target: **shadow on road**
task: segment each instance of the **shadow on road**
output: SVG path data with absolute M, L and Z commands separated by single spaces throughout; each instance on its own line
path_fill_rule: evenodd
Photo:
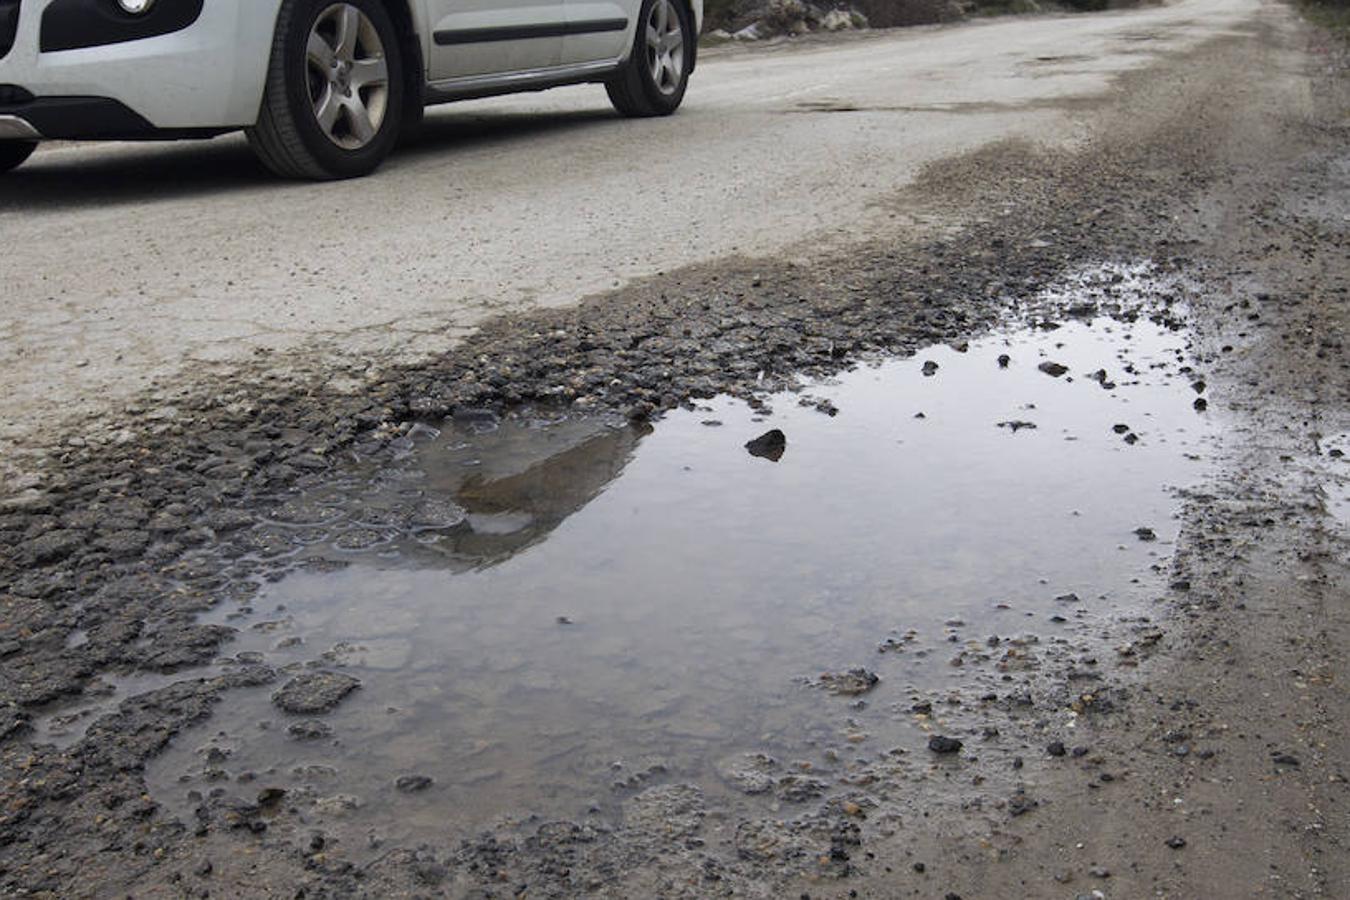
M 109 146 L 105 150 L 57 149 L 37 154 L 27 165 L 7 175 L 0 184 L 0 213 L 23 211 L 59 211 L 122 204 L 142 204 L 197 195 L 218 195 L 269 187 L 279 190 L 319 189 L 319 185 L 276 179 L 257 162 L 240 134 L 210 140 Z M 606 122 L 619 122 L 611 110 L 595 109 L 560 112 L 429 110 L 421 135 L 394 155 L 374 177 L 399 185 L 399 175 L 417 170 L 429 162 L 452 162 L 455 154 L 498 144 L 504 150 L 512 145 Z

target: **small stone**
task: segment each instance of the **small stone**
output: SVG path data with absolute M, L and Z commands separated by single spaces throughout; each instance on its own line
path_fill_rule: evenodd
M 1066 748 L 1063 742 L 1059 741 L 1054 741 L 1047 746 L 1046 751 L 1050 756 L 1058 757 L 1062 757 L 1066 755 Z
M 1154 531 L 1148 527 L 1139 527 L 1134 530 L 1134 533 L 1139 540 L 1145 542 L 1151 542 L 1157 539 Z
M 745 448 L 752 456 L 776 462 L 780 460 L 785 452 L 787 443 L 785 435 L 780 429 L 773 429 L 746 443 Z
M 935 375 L 939 368 L 939 364 L 934 361 L 930 360 L 924 362 L 922 368 L 922 374 L 927 377 Z
M 273 806 L 279 803 L 287 792 L 284 788 L 268 787 L 259 792 L 257 799 L 257 805 L 261 807 Z
M 403 793 L 415 793 L 425 790 L 434 784 L 434 780 L 429 776 L 418 774 L 402 775 L 396 780 L 395 785 L 396 789 Z
M 1042 372 L 1053 377 L 1059 377 L 1065 374 L 1069 371 L 1068 367 L 1056 362 L 1051 361 L 1047 361 L 1038 365 L 1038 369 Z
M 1165 843 L 1169 848 L 1176 850 L 1184 848 L 1187 844 L 1186 840 L 1179 836 L 1174 836 L 1167 839 Z
M 867 692 L 876 686 L 880 679 L 876 674 L 864 668 L 859 667 L 840 673 L 823 673 L 820 678 L 820 683 L 826 690 L 839 695 L 859 695 Z
M 963 747 L 963 743 L 959 740 L 951 737 L 940 735 L 934 735 L 929 738 L 927 747 L 930 751 L 940 754 L 949 754 L 959 752 Z
M 1007 354 L 1002 354 L 997 357 L 997 363 L 1000 368 L 1007 368 L 1010 363 L 1010 356 Z

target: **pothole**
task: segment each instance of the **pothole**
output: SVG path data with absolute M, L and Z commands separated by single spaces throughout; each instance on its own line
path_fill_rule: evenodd
M 241 630 L 230 650 L 283 669 L 282 681 L 306 672 L 338 673 L 359 679 L 360 688 L 293 716 L 272 703 L 277 687 L 232 691 L 207 724 L 178 736 L 147 773 L 154 796 L 190 822 L 202 805 L 238 797 L 285 797 L 268 812 L 281 834 L 320 828 L 358 856 L 392 843 L 449 842 L 507 819 L 623 817 L 625 798 L 665 781 L 695 784 L 749 815 L 766 815 L 853 789 L 882 763 L 894 778 L 934 732 L 974 743 L 1057 677 L 1092 685 L 1102 671 L 1130 665 L 1134 651 L 1102 643 L 1101 632 L 1136 634 L 1146 644 L 1176 529 L 1177 488 L 1203 475 L 1211 434 L 1186 357 L 1186 332 L 1143 316 L 1092 318 L 1015 328 L 955 346 L 932 346 L 907 359 L 874 362 L 753 408 L 722 398 L 668 416 L 654 427 L 554 415 L 465 418 L 415 430 L 397 464 L 353 468 L 341 479 L 290 499 L 254 537 L 255 556 L 292 558 L 291 573 L 208 618 Z M 1138 294 L 1149 287 L 1133 269 L 1111 279 Z

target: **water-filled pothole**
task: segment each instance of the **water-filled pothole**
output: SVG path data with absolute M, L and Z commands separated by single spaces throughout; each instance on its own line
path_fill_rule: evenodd
M 1146 616 L 1166 580 L 1160 570 L 1176 533 L 1174 487 L 1201 474 L 1208 430 L 1184 363 L 1184 334 L 1142 319 L 1075 321 L 1053 330 L 1017 330 L 851 370 L 833 381 L 770 399 L 770 412 L 722 399 L 665 417 L 655 428 L 572 418 L 447 423 L 443 430 L 418 428 L 401 463 L 362 470 L 286 504 L 256 540 L 258 554 L 297 553 L 295 571 L 213 618 L 242 630 L 230 651 L 254 654 L 291 675 L 316 669 L 355 676 L 362 684 L 325 715 L 287 715 L 272 703 L 275 687 L 231 692 L 207 725 L 179 736 L 148 772 L 153 794 L 186 819 L 210 793 L 251 797 L 267 787 L 288 792 L 272 828 L 322 828 L 356 854 L 384 842 L 451 841 L 505 818 L 616 816 L 632 791 L 666 781 L 691 782 L 742 805 L 773 810 L 831 793 L 866 761 L 923 746 L 923 730 L 939 719 L 951 733 L 976 729 L 982 707 L 1026 692 L 1053 667 L 1098 665 L 1093 635 L 1109 620 Z M 774 428 L 786 437 L 780 452 L 747 452 L 746 442 Z M 824 678 L 858 667 L 881 681 Z

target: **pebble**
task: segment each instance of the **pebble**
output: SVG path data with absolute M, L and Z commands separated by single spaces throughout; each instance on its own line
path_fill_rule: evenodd
M 396 779 L 395 784 L 396 789 L 404 793 L 413 793 L 425 790 L 434 784 L 434 780 L 429 776 L 418 774 L 403 775 Z
M 940 754 L 949 754 L 959 752 L 963 747 L 961 740 L 941 735 L 934 735 L 929 738 L 927 746 L 930 751 Z

